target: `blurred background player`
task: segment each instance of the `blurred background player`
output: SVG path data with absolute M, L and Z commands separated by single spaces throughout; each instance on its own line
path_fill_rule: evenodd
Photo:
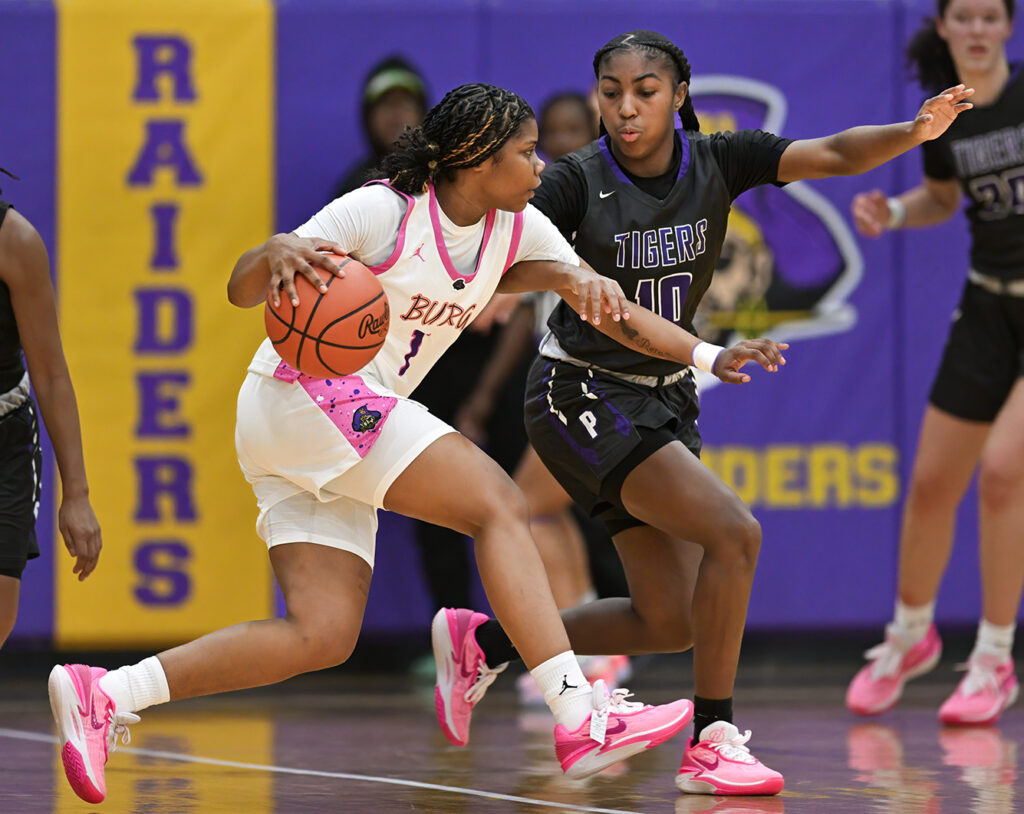
M 350 168 L 335 188 L 332 198 L 337 198 L 361 186 L 373 177 L 382 159 L 394 150 L 399 139 L 406 129 L 415 127 L 421 123 L 428 107 L 426 84 L 420 72 L 410 63 L 399 56 L 390 56 L 373 66 L 364 83 L 361 100 L 361 114 L 364 132 L 370 151 L 362 160 Z
M 1024 104 L 1024 77 L 1019 63 L 1009 64 L 1005 47 L 1012 30 L 1014 0 L 938 0 L 936 18 L 919 30 L 908 46 L 908 59 L 926 93 L 960 81 L 975 87 L 974 112 L 956 121 L 942 137 L 923 146 L 924 178 L 921 184 L 890 199 L 877 190 L 855 196 L 851 208 L 860 233 L 874 238 L 888 230 L 931 226 L 952 218 L 966 195 L 971 237 L 971 264 L 922 422 L 915 461 L 903 511 L 896 608 L 883 643 L 867 652 L 869 662 L 852 680 L 846 698 L 849 709 L 862 714 L 880 714 L 898 702 L 906 681 L 930 671 L 940 659 L 941 643 L 933 621 L 936 596 L 951 553 L 957 508 L 976 469 L 979 473 L 980 528 L 979 537 L 983 607 L 976 642 L 967 663 L 967 674 L 938 712 L 945 723 L 990 723 L 1015 700 L 1019 691 L 1011 652 L 1024 579 L 1024 382 Z
M 90 502 L 76 399 L 60 340 L 55 297 L 45 245 L 35 228 L 7 202 L 0 199 L 0 647 L 16 622 L 22 574 L 28 560 L 40 556 L 35 531 L 41 484 L 41 457 L 38 421 L 29 386 L 34 390 L 53 447 L 61 481 L 61 499 L 58 522 L 67 550 L 75 560 L 74 571 L 82 581 L 95 570 L 102 545 L 100 528 Z
M 573 511 L 573 501 L 551 474 L 528 443 L 514 469 L 514 480 L 528 498 L 531 515 L 531 530 L 543 560 L 556 604 L 562 610 L 602 596 L 628 596 L 624 575 L 610 538 L 601 525 L 579 511 Z M 515 403 L 521 407 L 529 364 L 543 335 L 547 332 L 547 319 L 560 298 L 551 292 L 525 294 L 501 333 L 493 353 L 473 388 L 455 414 L 455 426 L 477 443 L 487 446 L 495 410 L 504 398 L 516 398 Z M 549 163 L 589 144 L 598 134 L 597 117 L 588 97 L 572 90 L 551 95 L 542 105 L 538 126 L 538 153 Z M 613 687 L 631 678 L 630 659 L 624 655 L 578 657 L 588 681 L 603 679 Z M 523 673 L 516 682 L 521 702 L 532 705 L 543 705 L 543 696 L 529 672 Z M 599 572 L 602 591 L 595 590 L 592 570 Z M 509 430 L 504 423 L 493 431 L 505 433 Z

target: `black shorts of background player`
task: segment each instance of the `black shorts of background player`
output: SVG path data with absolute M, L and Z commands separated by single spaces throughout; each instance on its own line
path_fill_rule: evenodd
M 650 338 L 636 334 L 628 321 L 619 324 L 630 348 L 593 330 L 560 303 L 548 323 L 552 333 L 535 364 L 526 405 L 528 433 L 538 454 L 576 501 L 588 500 L 612 532 L 630 584 L 629 599 L 602 599 L 562 613 L 576 652 L 636 654 L 694 649 L 695 696 L 694 737 L 687 747 L 676 783 L 682 791 L 727 794 L 775 793 L 783 787 L 782 776 L 754 759 L 731 721 L 733 690 L 749 598 L 761 541 L 760 526 L 742 500 L 694 456 L 695 406 L 685 367 L 693 363 L 731 381 L 750 379 L 738 369 L 752 357 L 773 371 L 781 361 L 776 343 L 748 339 L 727 350 L 704 344 L 659 357 Z M 969 103 L 970 89 L 959 86 L 926 101 L 912 121 L 882 126 L 858 127 L 818 139 L 791 141 L 758 130 L 702 135 L 688 93 L 690 67 L 682 51 L 661 34 L 638 30 L 617 37 L 596 52 L 594 64 L 604 137 L 548 167 L 534 202 L 573 243 L 578 255 L 602 274 L 617 280 L 629 297 L 686 330 L 716 266 L 732 200 L 752 186 L 865 172 L 943 133 Z M 485 623 L 476 636 L 490 665 L 515 656 L 495 623 Z M 702 769 L 702 758 L 721 767 L 713 774 Z
M 856 195 L 851 206 L 860 232 L 874 238 L 889 229 L 928 227 L 951 219 L 965 198 L 971 237 L 970 268 L 921 425 L 917 451 L 903 509 L 896 608 L 883 644 L 869 651 L 869 662 L 851 682 L 846 704 L 862 715 L 882 713 L 899 701 L 905 681 L 927 672 L 938 663 L 942 645 L 933 622 L 936 596 L 951 553 L 957 508 L 972 478 L 978 471 L 982 600 L 981 617 L 966 676 L 938 712 L 944 722 L 958 724 L 992 723 L 1017 695 L 1012 649 L 1024 581 L 1024 549 L 1019 538 L 1024 519 L 1024 192 L 1024 72 L 1020 63 L 1009 63 L 1006 52 L 1014 9 L 1013 0 L 938 0 L 936 18 L 927 22 L 912 39 L 907 54 L 926 93 L 957 80 L 973 85 L 976 110 L 954 123 L 942 137 L 923 146 L 924 177 L 919 185 L 889 199 L 879 190 Z
M 53 447 L 61 478 L 62 496 L 58 517 L 59 527 L 69 553 L 75 558 L 74 571 L 82 581 L 95 569 L 101 546 L 101 531 L 90 502 L 76 401 L 59 334 L 56 305 L 45 245 L 33 225 L 4 201 L 0 200 L 0 646 L 4 643 L 16 621 L 22 572 L 28 560 L 40 555 L 34 527 L 39 498 L 41 467 L 38 425 L 29 385 L 34 389 Z

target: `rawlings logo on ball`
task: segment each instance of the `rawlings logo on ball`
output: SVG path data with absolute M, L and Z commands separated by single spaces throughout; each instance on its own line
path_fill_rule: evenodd
M 379 316 L 375 316 L 371 314 L 365 314 L 362 319 L 359 326 L 358 333 L 359 338 L 365 338 L 367 334 L 374 334 L 382 336 L 386 335 L 389 325 L 389 308 L 385 302 L 385 308 L 383 314 Z

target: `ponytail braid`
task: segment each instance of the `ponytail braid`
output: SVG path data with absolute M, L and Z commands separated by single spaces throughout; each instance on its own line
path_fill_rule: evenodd
M 526 120 L 534 118 L 533 110 L 521 97 L 510 91 L 491 85 L 474 83 L 459 86 L 451 91 L 427 113 L 421 125 L 405 131 L 399 141 L 397 150 L 383 159 L 381 166 L 382 175 L 398 190 L 411 194 L 423 192 L 439 176 L 448 180 L 454 180 L 456 170 L 477 166 L 496 154 Z

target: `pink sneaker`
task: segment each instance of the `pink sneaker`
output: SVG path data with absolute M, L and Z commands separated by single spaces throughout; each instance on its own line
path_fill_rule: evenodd
M 1017 700 L 1019 689 L 1012 658 L 1002 660 L 994 656 L 983 654 L 970 658 L 966 665 L 967 674 L 953 693 L 939 709 L 939 720 L 946 724 L 990 724 L 995 722 L 1003 711 Z
M 863 715 L 873 715 L 882 713 L 893 707 L 901 697 L 905 683 L 932 670 L 938 662 L 941 655 L 941 642 L 934 624 L 930 626 L 924 638 L 909 647 L 896 635 L 891 624 L 886 628 L 886 641 L 864 653 L 870 663 L 862 668 L 851 681 L 846 696 L 846 705 L 852 712 Z
M 742 737 L 734 725 L 725 721 L 716 721 L 704 728 L 700 734 L 698 743 L 692 746 L 688 740 L 675 782 L 678 789 L 684 793 L 724 795 L 777 795 L 784 787 L 784 778 L 780 773 L 765 766 L 751 754 L 746 744 L 752 733 L 748 730 Z
M 67 778 L 72 788 L 79 797 L 90 803 L 102 803 L 106 794 L 104 771 L 108 756 L 108 745 L 112 750 L 119 735 L 124 743 L 130 742 L 127 725 L 136 723 L 141 719 L 135 714 L 117 712 L 112 701 L 99 686 L 99 679 L 108 672 L 103 669 L 76 664 L 55 666 L 50 673 L 48 687 L 51 708 L 61 742 L 61 756 Z
M 471 712 L 500 672 L 507 668 L 507 663 L 491 668 L 486 665 L 483 652 L 476 642 L 474 632 L 478 626 L 489 619 L 486 615 L 471 610 L 441 608 L 432 620 L 432 641 L 437 673 L 435 692 L 435 704 L 438 720 L 444 734 L 453 745 L 463 746 L 468 743 Z
M 626 689 L 618 689 L 610 694 L 604 681 L 599 679 L 593 685 L 593 713 L 572 733 L 559 723 L 554 731 L 556 755 L 566 776 L 576 779 L 588 777 L 614 764 L 649 748 L 660 745 L 683 729 L 692 718 L 693 704 L 688 700 L 680 700 L 666 705 L 652 706 L 625 700 L 632 695 Z

